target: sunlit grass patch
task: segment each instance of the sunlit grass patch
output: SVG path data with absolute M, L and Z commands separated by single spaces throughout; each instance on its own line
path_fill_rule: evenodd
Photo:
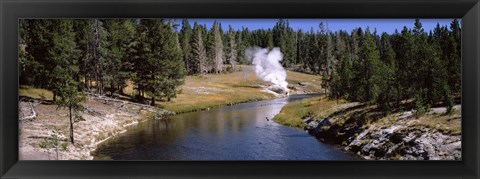
M 461 134 L 461 111 L 456 109 L 451 115 L 445 114 L 426 114 L 422 116 L 417 118 L 412 117 L 402 120 L 407 120 L 406 123 L 413 128 L 422 129 L 434 129 L 447 134 L 452 134 L 456 135 Z M 378 123 L 385 126 L 392 125 L 398 123 L 398 119 L 394 116 L 398 114 L 392 114 L 378 120 L 377 124 Z
M 173 111 L 179 113 L 195 111 L 215 108 L 217 107 L 231 105 L 239 103 L 269 99 L 274 97 L 270 94 L 262 92 L 254 88 L 250 89 L 246 88 L 243 88 L 238 90 L 234 91 L 221 92 L 209 94 L 196 94 L 186 93 L 178 95 L 177 97 L 170 102 L 164 102 L 160 103 L 166 110 Z
M 302 120 L 302 117 L 306 116 L 308 112 L 305 99 L 304 101 L 299 101 L 291 102 L 284 106 L 279 114 L 276 115 L 273 119 L 274 121 L 279 123 L 285 125 L 293 127 L 303 128 L 305 124 Z
M 20 85 L 19 90 L 19 96 L 23 96 L 31 98 L 49 100 L 53 100 L 53 93 L 50 91 L 46 89 L 36 88 L 29 86 L 24 85 Z
M 339 101 L 326 98 L 327 97 L 313 97 L 315 98 L 310 98 L 299 101 L 290 102 L 283 107 L 280 113 L 275 116 L 273 120 L 281 124 L 294 127 L 302 128 L 306 125 L 302 120 L 303 117 L 308 116 L 317 119 L 325 118 L 338 110 L 340 105 L 345 103 L 345 100 L 339 100 Z
M 439 131 L 444 133 L 455 134 L 461 134 L 461 114 L 455 110 L 454 114 L 450 115 L 437 114 L 435 115 L 428 115 L 421 117 L 418 120 L 420 121 L 416 124 L 420 127 L 425 127 L 435 129 Z
M 298 72 L 292 71 L 288 71 L 287 69 L 287 79 L 286 79 L 289 84 L 297 84 L 301 82 L 306 82 L 311 83 L 316 85 L 320 85 L 321 83 L 321 76 L 316 75 L 312 75 Z

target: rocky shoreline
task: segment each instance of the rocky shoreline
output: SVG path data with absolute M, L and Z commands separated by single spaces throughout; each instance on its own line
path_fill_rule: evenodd
M 390 115 L 386 117 L 379 117 L 380 114 L 371 108 L 357 103 L 350 103 L 344 105 L 336 112 L 326 118 L 319 120 L 307 116 L 303 119 L 306 124 L 304 128 L 310 134 L 327 143 L 336 145 L 348 152 L 354 153 L 364 159 L 371 160 L 461 160 L 461 133 L 450 130 L 451 126 L 456 126 L 461 124 L 461 115 L 457 113 L 452 115 L 445 115 L 443 108 L 434 108 L 429 113 L 422 117 L 418 117 L 414 116 L 412 111 L 401 112 Z M 435 120 L 435 118 L 447 118 L 444 120 L 452 123 L 442 126 L 439 124 L 428 126 L 426 120 Z M 461 111 L 460 104 L 454 107 L 456 111 Z

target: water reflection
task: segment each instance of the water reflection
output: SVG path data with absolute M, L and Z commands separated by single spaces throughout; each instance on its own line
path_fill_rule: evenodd
M 279 125 L 271 120 L 267 121 L 266 118 L 271 119 L 277 114 L 285 104 L 291 101 L 312 97 L 312 95 L 297 95 L 287 98 L 242 104 L 206 111 L 202 111 L 176 115 L 168 119 L 152 120 L 138 124 L 130 129 L 125 133 L 109 140 L 100 146 L 94 153 L 96 159 L 133 160 L 333 160 L 349 160 L 354 158 L 331 146 L 324 144 L 301 130 Z

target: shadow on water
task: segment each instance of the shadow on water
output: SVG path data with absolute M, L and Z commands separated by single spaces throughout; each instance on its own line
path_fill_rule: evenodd
M 293 95 L 286 98 L 240 104 L 206 111 L 201 111 L 175 115 L 168 119 L 150 120 L 131 128 L 125 133 L 115 137 L 101 144 L 94 153 L 95 159 L 100 160 L 104 159 L 123 160 L 351 160 L 355 157 L 329 145 L 323 143 L 301 130 L 280 125 L 271 120 L 282 108 L 288 102 L 318 96 L 318 94 L 310 94 L 308 95 Z

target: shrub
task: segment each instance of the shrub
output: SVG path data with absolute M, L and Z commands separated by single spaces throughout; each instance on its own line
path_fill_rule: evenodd
M 52 130 L 52 134 L 48 137 L 45 138 L 37 145 L 41 148 L 45 150 L 48 154 L 48 158 L 50 161 L 50 149 L 55 149 L 56 157 L 57 161 L 60 157 L 59 156 L 59 148 L 64 151 L 68 151 L 68 144 L 67 142 L 63 142 L 63 139 L 61 131 L 59 128 L 54 128 L 54 130 Z
M 446 106 L 447 104 L 446 110 L 446 114 L 449 115 L 453 114 L 455 110 L 453 107 L 454 105 L 454 99 L 452 95 L 448 95 L 445 100 Z
M 415 96 L 415 116 L 418 117 L 423 115 L 429 111 L 430 107 L 431 106 L 425 103 L 421 94 L 417 93 Z

